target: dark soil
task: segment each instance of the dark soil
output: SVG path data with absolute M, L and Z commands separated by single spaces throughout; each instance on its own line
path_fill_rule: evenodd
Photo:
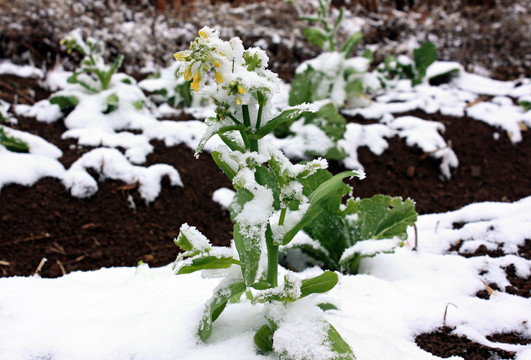
M 452 356 L 459 356 L 467 360 L 492 360 L 501 358 L 504 359 L 514 359 L 514 353 L 509 352 L 498 348 L 493 348 L 473 342 L 466 338 L 451 334 L 451 329 L 446 327 L 432 333 L 419 335 L 415 340 L 418 346 L 434 355 L 446 358 Z M 493 335 L 497 342 L 509 343 L 513 344 L 522 341 L 520 336 L 513 334 L 498 334 Z M 525 341 L 528 339 L 522 339 Z

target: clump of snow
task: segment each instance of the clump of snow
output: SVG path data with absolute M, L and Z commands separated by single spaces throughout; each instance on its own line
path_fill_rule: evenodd
M 63 115 L 58 105 L 52 104 L 47 100 L 41 100 L 32 105 L 32 106 L 24 104 L 16 105 L 15 108 L 15 112 L 17 115 L 29 117 L 35 117 L 39 121 L 43 122 L 50 123 L 54 122 L 60 119 Z
M 223 208 L 228 209 L 230 204 L 232 201 L 235 194 L 236 193 L 232 190 L 224 187 L 219 189 L 218 189 L 213 192 L 213 201 L 214 201 L 220 204 Z
M 28 65 L 16 65 L 11 62 L 7 60 L 3 60 L 5 61 L 0 62 L 0 74 L 13 75 L 24 78 L 43 78 L 43 71 L 35 67 Z
M 168 176 L 172 185 L 176 185 L 183 186 L 182 182 L 178 173 L 172 166 L 165 164 L 156 164 L 147 168 L 133 165 L 116 149 L 103 148 L 99 148 L 86 153 L 74 163 L 66 173 L 64 177 L 63 182 L 71 192 L 73 196 L 84 198 L 92 196 L 98 189 L 97 182 L 87 171 L 88 168 L 95 170 L 100 176 L 114 180 L 120 180 L 127 183 L 133 183 L 138 182 L 140 195 L 148 202 L 154 201 L 160 192 L 161 188 L 160 182 L 163 176 Z

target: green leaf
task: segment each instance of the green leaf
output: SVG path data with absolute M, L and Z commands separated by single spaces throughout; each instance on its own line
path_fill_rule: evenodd
M 309 111 L 303 108 L 293 108 L 291 109 L 285 110 L 280 114 L 268 122 L 264 126 L 259 129 L 253 134 L 249 134 L 249 138 L 258 140 L 270 133 L 277 127 L 282 124 L 286 122 L 292 121 L 298 118 L 302 114 Z
M 52 96 L 49 100 L 51 104 L 55 104 L 58 105 L 61 111 L 66 111 L 72 108 L 75 108 L 79 103 L 79 99 L 75 96 L 72 95 L 68 96 L 62 95 L 58 95 L 56 96 Z
M 298 179 L 303 186 L 303 194 L 309 198 L 313 192 L 323 183 L 332 179 L 333 175 L 327 170 L 323 169 L 319 169 L 313 174 L 309 176 L 302 178 Z M 338 213 L 342 197 L 346 194 L 352 190 L 352 188 L 346 184 L 343 183 L 340 190 L 335 195 L 331 197 L 326 205 L 323 210 L 334 214 Z M 356 172 L 356 176 L 360 176 Z
M 115 60 L 108 71 L 101 76 L 100 78 L 102 85 L 102 89 L 105 90 L 109 88 L 111 79 L 114 74 L 117 70 L 121 64 L 123 60 L 123 55 L 119 55 Z
M 518 101 L 518 105 L 522 106 L 523 107 L 525 112 L 531 110 L 531 101 L 521 100 L 522 101 Z
M 296 73 L 293 81 L 291 87 L 289 95 L 289 105 L 292 106 L 304 103 L 310 103 L 320 99 L 314 98 L 315 92 L 325 77 L 325 74 L 319 71 L 317 71 L 310 66 L 303 72 L 301 73 Z
M 144 100 L 140 100 L 142 99 L 135 101 L 133 103 L 133 107 L 137 110 L 141 110 L 143 108 L 144 104 Z
M 331 303 L 321 303 L 317 305 L 320 309 L 324 311 L 335 310 L 339 310 L 337 306 Z
M 219 316 L 224 309 L 228 301 L 233 297 L 237 296 L 245 291 L 246 287 L 244 281 L 237 281 L 224 286 L 222 286 L 215 290 L 213 296 L 206 305 L 198 330 L 198 334 L 202 341 L 204 342 L 208 340 L 212 333 L 212 324 Z
M 281 192 L 278 180 L 274 173 L 265 166 L 260 166 L 255 168 L 255 179 L 258 184 L 268 187 L 272 191 L 274 200 L 273 204 L 274 210 L 280 210 L 280 192 Z
M 336 144 L 338 140 L 343 139 L 346 129 L 346 125 L 347 123 L 344 117 L 340 115 L 333 103 L 328 103 L 320 108 L 318 112 L 314 113 L 308 113 L 304 115 L 304 124 L 312 124 L 323 130 L 328 137 Z
M 339 355 L 333 359 L 335 360 L 352 360 L 356 359 L 355 355 L 354 355 L 352 350 L 349 345 L 345 341 L 338 332 L 332 325 L 328 323 L 329 328 L 328 329 L 328 341 L 331 347 L 331 350 Z
M 0 129 L 0 144 L 10 151 L 21 153 L 29 153 L 29 145 L 24 141 L 20 139 L 8 135 L 5 131 L 3 125 Z
M 346 40 L 341 49 L 341 52 L 345 54 L 345 58 L 348 58 L 353 48 L 359 43 L 363 36 L 362 32 L 357 32 L 353 34 Z
M 311 294 L 318 293 L 324 293 L 330 290 L 336 285 L 338 281 L 338 277 L 336 273 L 331 271 L 325 271 L 324 273 L 316 277 L 308 279 L 302 280 L 301 289 L 301 298 L 305 297 Z
M 265 354 L 269 352 L 273 351 L 273 339 L 274 331 L 269 325 L 265 324 L 258 330 L 254 336 L 254 341 L 256 345 L 262 354 Z
M 175 87 L 175 91 L 180 95 L 181 99 L 181 101 L 177 104 L 176 105 L 184 107 L 190 107 L 192 104 L 192 94 L 190 84 L 191 86 L 192 80 L 191 80 Z
M 192 260 L 191 264 L 180 267 L 177 274 L 186 274 L 201 270 L 210 269 L 219 269 L 228 268 L 234 264 L 239 264 L 239 261 L 237 261 L 231 257 L 202 256 Z
M 214 161 L 221 170 L 226 174 L 228 178 L 232 181 L 232 180 L 236 174 L 236 172 L 223 160 L 223 156 L 220 152 L 216 151 L 212 151 L 212 157 Z
M 427 67 L 432 64 L 437 58 L 436 47 L 432 42 L 426 42 L 418 48 L 413 51 L 414 59 L 415 66 L 417 71 L 417 76 L 414 81 L 413 85 L 419 84 L 425 76 Z
M 359 94 L 364 92 L 364 86 L 363 82 L 359 79 L 357 79 L 355 80 L 347 83 L 347 84 L 345 88 L 345 91 L 350 94 L 351 93 L 355 93 Z
M 321 30 L 317 28 L 313 27 L 306 27 L 308 28 L 303 28 L 302 32 L 305 37 L 311 42 L 321 48 L 324 48 L 324 45 L 328 39 L 328 35 Z
M 359 234 L 356 240 L 379 239 L 389 239 L 396 236 L 403 239 L 407 236 L 407 226 L 411 226 L 417 221 L 417 215 L 414 203 L 410 200 L 403 201 L 398 197 L 393 198 L 385 195 L 376 195 L 370 198 L 359 200 L 357 215 L 358 213 Z
M 257 278 L 259 265 L 262 251 L 261 244 L 261 240 L 259 236 L 251 237 L 247 237 L 242 234 L 241 224 L 236 223 L 233 227 L 233 236 L 236 248 L 238 252 L 241 264 L 243 277 L 246 284 L 250 286 L 256 282 Z M 263 229 L 254 229 L 253 233 L 259 233 Z M 245 228 L 245 233 L 249 233 L 249 229 Z
M 119 99 L 117 94 L 116 93 L 112 93 L 114 94 L 109 95 L 106 100 L 107 106 L 105 110 L 103 112 L 104 114 L 108 114 L 118 109 L 119 103 Z
M 345 217 L 338 214 L 333 214 L 327 211 L 323 211 L 314 221 L 306 226 L 304 230 L 309 236 L 320 244 L 327 252 L 326 257 L 316 257 L 309 253 L 312 257 L 324 262 L 325 268 L 335 271 L 340 271 L 341 269 L 339 262 L 344 251 L 350 246 L 350 242 L 353 237 L 353 231 Z M 304 252 L 308 253 L 304 248 Z

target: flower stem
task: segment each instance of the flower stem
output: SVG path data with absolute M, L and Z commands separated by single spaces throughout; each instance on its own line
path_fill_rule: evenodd
M 286 212 L 287 208 L 285 207 L 284 206 L 281 210 L 281 212 L 279 220 L 278 225 L 282 226 L 284 223 Z
M 242 105 L 242 112 L 244 123 L 244 124 L 249 130 L 250 131 L 251 124 L 248 105 Z M 249 145 L 248 149 L 252 152 L 258 152 L 258 140 L 254 139 L 248 139 Z
M 278 267 L 279 245 L 274 244 L 273 240 L 272 233 L 270 226 L 268 225 L 266 232 L 266 242 L 268 259 L 267 276 L 266 280 L 273 288 L 278 286 Z

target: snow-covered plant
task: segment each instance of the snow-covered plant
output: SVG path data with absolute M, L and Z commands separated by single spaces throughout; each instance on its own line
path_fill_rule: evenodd
M 73 86 L 53 95 L 50 99 L 50 103 L 58 105 L 63 111 L 74 108 L 79 104 L 80 98 L 76 93 L 87 94 L 100 94 L 104 93 L 103 102 L 100 107 L 102 113 L 107 114 L 117 110 L 120 104 L 120 92 L 117 83 L 136 86 L 136 81 L 130 76 L 123 74 L 118 74 L 117 71 L 121 64 L 123 59 L 123 55 L 119 55 L 110 66 L 106 64 L 103 57 L 104 51 L 104 44 L 90 37 L 85 41 L 82 36 L 80 28 L 70 32 L 68 36 L 61 40 L 62 45 L 66 46 L 68 53 L 75 51 L 84 56 L 78 69 L 69 77 L 67 82 Z M 142 109 L 144 105 L 144 101 L 141 97 L 132 100 L 132 105 L 137 109 Z M 122 93 L 126 92 L 122 89 Z
M 425 42 L 418 48 L 413 50 L 413 59 L 403 55 L 396 57 L 391 55 L 387 56 L 384 62 L 379 65 L 377 69 L 379 73 L 383 75 L 382 83 L 384 87 L 391 86 L 396 80 L 407 79 L 411 80 L 413 86 L 420 84 L 424 79 L 428 67 L 437 59 L 437 55 L 435 45 L 430 42 Z
M 216 163 L 231 180 L 236 192 L 230 207 L 235 251 L 227 248 L 215 247 L 195 228 L 184 223 L 175 242 L 183 251 L 176 260 L 174 269 L 177 274 L 185 274 L 200 270 L 215 269 L 224 277 L 206 306 L 197 332 L 202 341 L 208 340 L 212 332 L 212 324 L 220 315 L 228 303 L 241 301 L 242 297 L 254 304 L 259 303 L 267 305 L 266 320 L 253 339 L 261 353 L 274 351 L 283 359 L 302 358 L 282 340 L 283 317 L 278 314 L 290 310 L 290 304 L 315 293 L 325 293 L 334 287 L 338 281 L 337 273 L 327 271 L 316 277 L 303 279 L 288 270 L 279 275 L 279 247 L 290 243 L 297 233 L 315 219 L 330 200 L 344 189 L 343 178 L 361 175 L 350 171 L 339 174 L 318 185 L 310 192 L 304 191 L 303 180 L 327 166 L 326 161 L 321 159 L 302 164 L 292 164 L 284 154 L 267 143 L 263 138 L 277 127 L 307 111 L 317 111 L 316 106 L 305 104 L 285 109 L 276 115 L 270 100 L 280 84 L 278 76 L 267 69 L 268 59 L 264 51 L 258 48 L 245 49 L 240 39 L 221 40 L 217 31 L 205 27 L 199 31 L 199 37 L 191 43 L 190 49 L 175 54 L 175 58 L 183 63 L 183 74 L 186 81 L 192 80 L 191 86 L 194 91 L 210 97 L 217 106 L 216 116 L 207 120 L 208 128 L 198 146 L 196 154 L 200 152 L 211 137 L 217 134 L 225 144 L 211 154 Z M 317 321 L 316 333 L 321 334 L 320 343 L 311 345 L 319 349 L 319 359 L 355 359 L 352 351 L 336 330 L 321 316 Z
M 404 201 L 400 198 L 383 195 L 376 195 L 370 198 L 362 199 L 349 198 L 345 206 L 341 205 L 341 198 L 353 189 L 344 184 L 343 193 L 337 193 L 313 222 L 305 226 L 303 230 L 309 237 L 302 237 L 289 244 L 284 250 L 299 248 L 325 269 L 342 272 L 348 274 L 356 274 L 362 258 L 375 256 L 379 253 L 389 253 L 402 246 L 407 238 L 407 227 L 413 225 L 417 219 L 414 203 L 409 199 Z M 331 174 L 326 171 L 319 171 L 303 180 L 305 192 L 311 191 L 317 184 L 330 178 Z
M 308 16 L 304 15 L 300 16 L 299 19 L 308 21 L 313 24 L 319 24 L 320 26 L 305 27 L 302 31 L 304 36 L 311 42 L 322 48 L 325 51 L 335 52 L 337 47 L 336 33 L 343 18 L 345 9 L 344 7 L 340 7 L 338 15 L 335 20 L 332 17 L 330 11 L 332 0 L 318 0 L 319 6 L 317 10 L 317 14 Z M 341 51 L 349 54 L 353 47 L 358 43 L 362 36 L 360 32 L 357 32 L 349 37 L 342 46 Z M 293 3 L 291 0 L 287 2 Z
M 193 98 L 190 87 L 191 81 L 184 80 L 182 76 L 179 75 L 181 63 L 174 62 L 169 66 L 141 81 L 137 84 L 144 90 L 152 94 L 153 101 L 158 104 L 165 103 L 173 107 L 188 107 L 192 106 Z

